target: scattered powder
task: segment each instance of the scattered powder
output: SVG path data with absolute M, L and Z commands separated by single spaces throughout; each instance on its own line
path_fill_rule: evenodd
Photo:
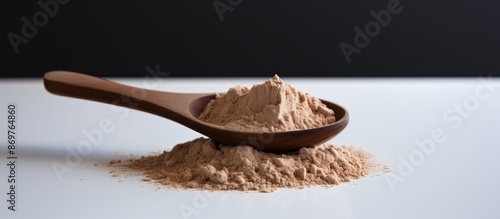
M 237 86 L 232 88 L 225 94 L 218 94 L 215 99 L 208 104 L 200 115 L 199 119 L 206 122 L 222 126 L 230 130 L 260 132 L 279 132 L 315 128 L 327 125 L 335 122 L 334 111 L 328 108 L 317 98 L 296 90 L 295 88 L 285 83 L 276 75 L 273 78 L 266 81 L 262 84 L 255 85 L 250 89 L 243 86 Z
M 177 145 L 169 152 L 165 151 L 161 154 L 148 156 L 137 159 L 130 159 L 122 164 L 120 160 L 112 160 L 109 164 L 113 166 L 119 166 L 123 168 L 121 172 L 130 173 L 134 169 L 146 177 L 142 181 L 150 181 L 174 188 L 187 188 L 213 190 L 238 190 L 242 191 L 253 190 L 263 192 L 271 192 L 279 188 L 300 188 L 319 185 L 331 186 L 350 181 L 375 173 L 387 172 L 389 170 L 373 161 L 372 155 L 362 150 L 349 147 L 324 144 L 301 149 L 293 153 L 283 154 L 276 154 L 259 151 L 250 146 L 245 145 L 233 146 L 216 144 L 212 139 L 199 138 L 192 141 Z M 260 85 L 255 85 L 250 89 L 238 86 L 230 89 L 226 94 L 219 95 L 208 104 L 199 118 L 207 122 L 223 126 L 229 129 L 244 131 L 278 132 L 319 127 L 335 122 L 334 112 L 326 107 L 319 99 L 297 91 L 289 85 L 284 84 L 276 74 L 273 78 Z
M 199 138 L 192 141 L 177 145 L 169 152 L 140 158 L 125 164 L 127 171 L 136 170 L 140 172 L 145 176 L 145 180 L 176 188 L 187 188 L 213 190 L 238 190 L 242 191 L 253 190 L 261 192 L 271 192 L 279 188 L 300 188 L 319 185 L 331 186 L 357 179 L 379 170 L 381 166 L 372 160 L 372 155 L 362 150 L 344 146 L 338 147 L 326 144 L 308 148 L 302 148 L 297 152 L 289 154 L 275 154 L 258 151 L 250 146 L 234 146 L 218 145 L 210 139 Z
M 112 160 L 108 163 L 110 164 L 114 164 L 123 162 L 120 160 Z

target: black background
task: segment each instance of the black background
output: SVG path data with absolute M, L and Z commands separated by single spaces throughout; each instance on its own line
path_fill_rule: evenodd
M 58 13 L 47 22 L 27 44 L 21 44 L 16 54 L 7 36 L 10 32 L 21 35 L 22 16 L 32 20 L 35 13 L 42 10 L 37 1 L 4 1 L 1 11 L 1 76 L 6 77 L 40 77 L 46 72 L 52 70 L 68 70 L 106 77 L 119 76 L 143 76 L 147 74 L 146 66 L 155 67 L 158 63 L 162 72 L 168 72 L 171 77 L 212 76 L 271 76 L 276 73 L 282 76 L 376 77 L 381 76 L 474 76 L 500 73 L 500 1 L 447 1 L 401 0 L 402 12 L 392 16 L 391 22 L 359 53 L 351 56 L 352 62 L 348 64 L 339 47 L 340 42 L 353 43 L 355 25 L 363 29 L 366 23 L 374 19 L 370 14 L 371 10 L 387 9 L 388 0 L 310 1 L 258 1 L 244 0 L 231 11 L 225 11 L 223 22 L 219 19 L 212 0 L 198 1 L 92 1 L 72 0 L 64 5 L 59 5 Z M 224 4 L 231 5 L 225 0 L 219 0 Z

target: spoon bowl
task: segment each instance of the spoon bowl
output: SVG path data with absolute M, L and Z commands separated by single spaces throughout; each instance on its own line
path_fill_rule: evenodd
M 321 144 L 333 138 L 347 126 L 349 118 L 348 111 L 341 106 L 325 100 L 321 100 L 326 106 L 335 112 L 336 122 L 317 128 L 283 132 L 267 133 L 235 131 L 226 129 L 222 126 L 211 124 L 198 119 L 198 117 L 210 101 L 215 98 L 215 93 L 202 93 L 196 94 L 165 92 L 134 87 L 83 74 L 65 71 L 54 71 L 44 74 L 44 84 L 46 90 L 54 94 L 82 99 L 90 100 L 117 105 L 150 113 L 175 121 L 220 143 L 228 145 L 250 145 L 259 150 L 277 153 L 283 153 L 295 151 L 301 148 Z

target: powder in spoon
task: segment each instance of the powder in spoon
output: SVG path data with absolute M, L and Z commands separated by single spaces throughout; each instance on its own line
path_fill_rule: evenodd
M 276 154 L 259 151 L 250 146 L 245 145 L 237 146 L 218 145 L 210 139 L 199 138 L 192 141 L 177 145 L 169 152 L 140 158 L 126 164 L 125 168 L 142 172 L 145 176 L 146 181 L 152 181 L 175 188 L 190 188 L 212 190 L 238 190 L 242 191 L 253 190 L 264 192 L 271 192 L 278 188 L 300 188 L 319 185 L 330 186 L 357 179 L 367 175 L 377 169 L 381 170 L 381 166 L 374 162 L 372 155 L 362 150 L 344 146 L 338 147 L 332 145 L 324 144 L 308 148 L 302 148 L 298 152 L 289 154 Z
M 276 74 L 273 78 L 266 81 L 262 84 L 255 85 L 250 89 L 243 86 L 237 86 L 232 88 L 225 94 L 217 94 L 216 98 L 207 104 L 204 110 L 198 118 L 203 121 L 222 126 L 228 129 L 238 131 L 265 132 L 280 132 L 315 128 L 327 125 L 335 122 L 334 111 L 328 108 L 317 98 L 301 92 L 288 84 L 285 84 Z

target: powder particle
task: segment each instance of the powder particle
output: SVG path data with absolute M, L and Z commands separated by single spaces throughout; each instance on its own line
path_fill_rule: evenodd
M 122 162 L 122 160 L 118 159 L 116 160 L 112 160 L 108 163 L 111 164 L 117 164 Z M 94 165 L 97 166 L 97 164 Z
M 308 148 L 303 148 L 292 154 L 275 154 L 258 151 L 250 146 L 234 146 L 218 145 L 209 139 L 199 138 L 192 141 L 177 145 L 169 152 L 140 158 L 125 164 L 128 169 L 140 171 L 145 175 L 146 179 L 171 187 L 182 188 L 191 188 L 213 190 L 254 190 L 262 192 L 271 192 L 278 188 L 300 188 L 319 185 L 330 186 L 354 180 L 367 175 L 379 166 L 372 161 L 372 155 L 361 150 L 350 147 L 339 147 L 325 144 Z
M 262 84 L 254 85 L 251 89 L 241 86 L 232 87 L 226 94 L 217 94 L 215 99 L 209 102 L 202 113 L 200 114 L 199 119 L 208 123 L 219 125 L 231 130 L 257 132 L 280 132 L 315 128 L 327 125 L 335 122 L 334 111 L 328 108 L 317 98 L 301 92 L 289 85 L 284 83 L 276 74 L 273 78 L 268 80 Z

